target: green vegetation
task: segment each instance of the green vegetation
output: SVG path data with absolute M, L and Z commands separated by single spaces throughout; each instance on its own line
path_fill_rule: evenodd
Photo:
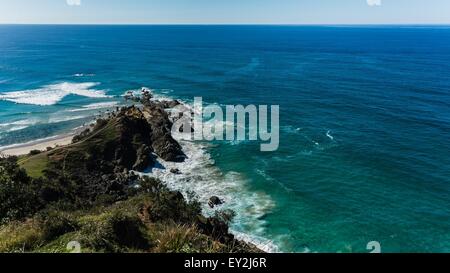
M 48 163 L 48 158 L 46 154 L 47 153 L 32 154 L 31 152 L 30 155 L 18 161 L 18 163 L 27 173 L 30 177 L 34 178 L 38 178 L 43 176 Z
M 257 251 L 249 246 L 234 240 L 229 244 L 223 243 L 217 238 L 209 236 L 199 230 L 197 223 L 200 209 L 197 202 L 188 203 L 181 199 L 173 203 L 174 198 L 178 198 L 179 194 L 168 190 L 160 181 L 146 178 L 143 182 L 144 185 L 155 187 L 150 193 L 144 186 L 140 193 L 129 199 L 110 206 L 100 206 L 88 210 L 64 211 L 52 207 L 42 210 L 31 217 L 12 221 L 2 225 L 0 229 L 0 252 L 27 252 L 68 253 L 67 244 L 72 241 L 80 242 L 82 252 L 123 252 L 194 253 L 240 252 Z M 174 209 L 174 213 L 163 214 Z
M 71 145 L 60 147 L 40 153 L 35 152 L 23 157 L 0 158 L 0 252 L 33 252 L 68 253 L 67 244 L 73 241 L 79 242 L 83 252 L 168 252 L 176 253 L 217 252 L 260 252 L 255 247 L 236 240 L 228 231 L 228 225 L 234 216 L 234 212 L 228 211 L 218 212 L 215 217 L 209 218 L 202 216 L 201 205 L 196 200 L 188 202 L 180 192 L 172 191 L 161 181 L 146 177 L 139 177 L 130 170 L 137 166 L 136 162 L 146 162 L 142 154 L 149 154 L 147 140 L 151 130 L 140 112 L 134 108 L 127 108 L 119 115 L 107 120 L 100 120 L 95 126 L 76 137 Z

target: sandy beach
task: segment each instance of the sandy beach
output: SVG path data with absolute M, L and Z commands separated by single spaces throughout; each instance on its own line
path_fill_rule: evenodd
M 53 148 L 57 146 L 67 145 L 71 143 L 75 133 L 70 134 L 62 135 L 38 140 L 26 143 L 13 145 L 4 147 L 0 147 L 0 154 L 8 156 L 16 156 L 25 155 L 29 153 L 34 150 L 45 151 L 49 147 Z

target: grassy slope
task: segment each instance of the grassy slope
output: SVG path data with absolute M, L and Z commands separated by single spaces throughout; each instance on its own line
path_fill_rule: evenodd
M 194 208 L 184 201 L 176 201 L 172 198 L 174 194 L 161 184 L 155 186 L 160 189 L 155 193 L 143 193 L 112 205 L 101 206 L 81 211 L 64 211 L 57 205 L 39 213 L 23 221 L 14 221 L 0 226 L 0 252 L 28 252 L 67 253 L 67 242 L 76 241 L 80 242 L 83 252 L 116 252 L 197 253 L 238 252 L 259 252 L 259 250 L 251 246 L 223 244 L 214 238 L 204 234 L 197 229 L 196 222 L 197 212 L 193 212 Z M 33 178 L 42 177 L 53 162 L 62 162 L 62 170 L 77 170 L 80 160 L 84 159 L 88 151 L 102 152 L 108 145 L 118 139 L 120 129 L 115 120 L 110 120 L 105 126 L 96 129 L 81 141 L 33 156 L 26 156 L 19 158 L 18 164 Z M 180 220 L 180 215 L 190 215 L 187 220 Z M 156 214 L 157 218 L 152 217 L 148 214 Z
M 28 175 L 33 178 L 37 178 L 42 177 L 49 161 L 47 154 L 48 153 L 42 153 L 37 155 L 31 156 L 27 156 L 24 158 L 18 161 L 18 163 L 21 167 L 25 169 Z
M 37 178 L 42 177 L 51 157 L 53 160 L 64 159 L 67 153 L 62 157 L 57 157 L 64 151 L 69 152 L 73 152 L 82 151 L 88 149 L 93 146 L 101 144 L 114 139 L 116 135 L 116 130 L 114 122 L 109 122 L 105 127 L 97 131 L 93 134 L 81 141 L 73 144 L 61 147 L 56 148 L 53 150 L 41 153 L 41 154 L 30 156 L 25 156 L 19 159 L 18 163 L 20 167 L 24 168 L 29 176 L 33 178 Z
M 153 222 L 144 220 L 139 210 L 144 203 L 153 202 L 152 198 L 145 196 L 139 196 L 124 202 L 108 207 L 94 209 L 88 212 L 54 212 L 52 222 L 45 221 L 36 216 L 24 222 L 13 222 L 0 228 L 0 252 L 30 252 L 57 253 L 68 253 L 67 244 L 72 241 L 80 242 L 82 252 L 116 252 L 179 253 L 203 253 L 234 252 L 233 248 L 222 244 L 198 232 L 195 227 L 188 225 L 180 225 L 173 222 Z M 115 229 L 114 223 L 122 221 L 127 218 L 128 227 L 125 233 Z M 135 225 L 139 229 L 138 234 L 131 230 Z M 146 242 L 144 246 L 135 243 L 140 241 Z M 61 230 L 67 230 L 68 232 L 57 232 Z

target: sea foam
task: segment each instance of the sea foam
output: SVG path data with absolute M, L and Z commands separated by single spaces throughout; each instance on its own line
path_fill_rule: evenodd
M 240 173 L 231 171 L 224 173 L 215 165 L 215 162 L 208 151 L 211 146 L 209 142 L 198 142 L 188 141 L 180 139 L 181 135 L 174 134 L 174 138 L 180 143 L 187 158 L 183 163 L 166 162 L 158 158 L 158 167 L 153 168 L 142 174 L 158 178 L 163 181 L 172 189 L 182 191 L 187 197 L 189 192 L 194 192 L 203 205 L 203 212 L 207 215 L 213 215 L 216 209 L 222 210 L 230 209 L 238 213 L 231 226 L 231 231 L 238 239 L 255 244 L 261 249 L 267 252 L 279 252 L 278 247 L 270 240 L 265 237 L 265 223 L 264 216 L 271 212 L 275 206 L 275 203 L 267 193 L 252 191 L 248 188 L 250 181 Z M 207 204 L 210 197 L 218 196 L 224 200 L 224 205 L 220 206 L 215 209 L 211 209 Z M 171 168 L 180 170 L 181 174 L 175 174 L 171 172 Z M 189 104 L 183 102 L 185 106 L 195 111 Z M 160 95 L 155 97 L 161 99 Z M 163 99 L 169 99 L 167 96 Z
M 88 111 L 105 109 L 114 107 L 119 105 L 119 102 L 117 101 L 109 101 L 111 102 L 106 102 L 94 103 L 86 105 L 85 105 L 80 108 L 75 109 L 67 110 L 69 112 L 79 112 Z
M 0 100 L 8 101 L 20 104 L 27 104 L 45 106 L 53 105 L 58 103 L 65 97 L 69 95 L 75 95 L 93 98 L 103 98 L 108 97 L 103 90 L 92 89 L 100 83 L 86 82 L 88 83 L 76 83 L 64 82 L 62 83 L 47 85 L 37 89 L 0 93 Z
M 265 215 L 271 211 L 275 205 L 274 201 L 265 192 L 253 192 L 248 189 L 249 180 L 241 174 L 236 172 L 230 172 L 224 173 L 218 168 L 208 152 L 208 144 L 186 141 L 178 139 L 187 157 L 186 161 L 182 163 L 177 163 L 167 162 L 157 159 L 160 167 L 149 170 L 145 175 L 158 178 L 163 181 L 172 189 L 181 191 L 186 195 L 191 191 L 195 192 L 196 196 L 203 204 L 203 212 L 207 215 L 213 215 L 215 211 L 208 206 L 207 202 L 211 196 L 218 196 L 224 200 L 224 205 L 218 207 L 219 210 L 230 209 L 238 213 L 231 226 L 232 232 L 240 239 L 253 243 L 262 249 L 268 252 L 277 252 L 279 248 L 270 240 L 265 238 L 264 227 L 267 223 L 263 220 Z M 178 169 L 182 174 L 180 175 L 171 173 L 170 169 Z

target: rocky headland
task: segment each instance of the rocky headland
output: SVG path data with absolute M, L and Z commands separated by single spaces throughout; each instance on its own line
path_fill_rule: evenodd
M 68 252 L 67 243 L 74 241 L 79 242 L 84 252 L 181 252 L 189 253 L 247 252 L 262 252 L 256 246 L 235 239 L 229 231 L 229 224 L 235 213 L 231 211 L 217 211 L 213 217 L 207 217 L 202 214 L 202 205 L 197 199 L 187 198 L 180 192 L 170 190 L 163 181 L 138 174 L 156 165 L 156 159 L 172 162 L 183 162 L 186 157 L 181 146 L 171 135 L 172 121 L 167 110 L 181 104 L 177 101 L 154 101 L 149 92 L 143 90 L 141 97 L 130 96 L 126 99 L 134 101 L 135 105 L 119 108 L 98 120 L 74 138 L 71 144 L 44 151 L 34 151 L 23 157 L 8 156 L 0 159 L 0 252 Z M 214 195 L 209 202 L 209 207 L 221 206 L 222 200 Z M 171 172 L 176 174 L 180 171 L 173 168 Z

